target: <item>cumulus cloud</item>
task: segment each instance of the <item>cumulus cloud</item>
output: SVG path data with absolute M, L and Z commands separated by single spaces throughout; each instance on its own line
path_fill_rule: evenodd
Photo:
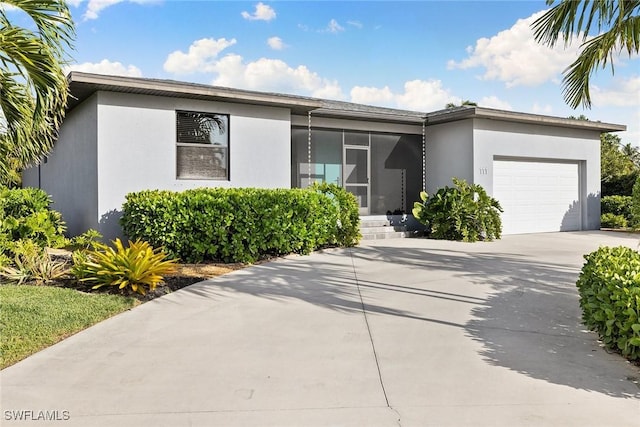
M 215 85 L 255 90 L 308 95 L 322 98 L 343 99 L 344 95 L 337 81 L 323 78 L 303 65 L 292 67 L 282 60 L 263 58 L 250 62 L 245 62 L 241 56 L 236 54 L 229 54 L 211 65 L 210 70 L 217 74 L 212 83 Z
M 479 77 L 484 80 L 499 80 L 505 82 L 506 87 L 539 85 L 548 81 L 558 81 L 559 74 L 570 64 L 574 61 L 579 51 L 578 42 L 565 48 L 563 43 L 558 43 L 553 49 L 536 42 L 531 27 L 532 23 L 546 11 L 540 11 L 525 19 L 520 19 L 510 28 L 501 32 L 490 38 L 481 38 L 476 41 L 476 45 L 467 47 L 468 57 L 458 62 L 451 59 L 448 63 L 448 69 L 467 69 L 480 67 L 484 69 L 484 74 Z
M 187 53 L 180 51 L 175 51 L 168 55 L 163 67 L 165 71 L 178 74 L 186 74 L 196 72 L 207 72 L 214 71 L 216 60 L 220 52 L 236 43 L 236 39 L 227 40 L 226 38 L 215 39 L 211 38 L 204 38 L 193 42 L 189 48 Z
M 616 80 L 613 87 L 604 89 L 594 85 L 590 90 L 593 105 L 599 107 L 609 106 L 630 107 L 636 107 L 640 106 L 640 76 L 634 76 L 629 78 Z
M 107 59 L 103 59 L 102 61 L 95 63 L 87 62 L 79 64 L 74 64 L 65 68 L 65 73 L 72 71 L 76 71 L 101 74 L 114 75 L 132 77 L 142 77 L 142 71 L 137 67 L 133 65 L 124 65 L 121 63 L 116 61 L 112 62 Z
M 286 46 L 280 37 L 274 36 L 275 37 L 270 37 L 267 41 L 267 43 L 271 49 L 276 50 L 281 50 L 285 48 Z
M 407 109 L 421 111 L 430 111 L 444 108 L 447 103 L 459 101 L 459 98 L 452 95 L 448 89 L 444 88 L 441 81 L 432 79 L 433 80 L 414 80 L 405 82 L 402 93 L 395 93 L 387 86 L 382 88 L 357 86 L 352 89 L 350 93 L 352 102 L 374 105 Z
M 478 102 L 478 105 L 481 107 L 493 108 L 503 110 L 513 110 L 513 109 L 510 103 L 506 101 L 500 99 L 495 96 L 482 97 Z
M 276 18 L 276 14 L 275 10 L 271 7 L 260 2 L 255 6 L 255 10 L 253 14 L 246 11 L 242 11 L 241 15 L 244 19 L 251 20 L 259 20 L 268 21 L 272 20 Z
M 350 92 L 351 102 L 373 105 L 388 106 L 394 104 L 395 97 L 391 90 L 388 86 L 381 88 L 372 87 L 354 86 Z

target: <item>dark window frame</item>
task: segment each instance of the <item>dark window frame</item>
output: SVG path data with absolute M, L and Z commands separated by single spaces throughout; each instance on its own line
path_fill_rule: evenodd
M 202 111 L 176 110 L 176 129 L 175 136 L 176 146 L 175 155 L 176 179 L 185 180 L 230 181 L 230 153 L 231 137 L 230 128 L 231 118 L 229 114 Z M 226 136 L 224 138 L 224 144 L 212 144 L 212 139 L 202 128 L 196 129 L 195 124 L 192 133 L 185 121 L 188 115 L 193 115 L 192 120 L 198 120 L 197 116 L 221 120 L 226 127 L 223 132 Z M 189 154 L 193 157 L 198 156 L 197 151 L 201 152 L 200 159 L 206 162 L 215 162 L 219 157 L 214 152 L 223 152 L 224 164 L 220 166 L 211 166 L 212 175 L 206 173 L 207 166 L 200 166 L 199 171 L 205 171 L 204 173 L 198 174 L 193 167 L 188 172 L 189 167 L 187 159 L 180 165 L 181 158 L 186 158 Z M 216 174 L 215 170 L 223 170 L 225 174 Z M 218 124 L 218 134 L 220 134 Z M 210 149 L 212 153 L 207 153 Z

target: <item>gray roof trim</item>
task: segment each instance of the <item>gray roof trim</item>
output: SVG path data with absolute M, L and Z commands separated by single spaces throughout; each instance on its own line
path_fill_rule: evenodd
M 306 97 L 226 88 L 208 85 L 157 79 L 126 77 L 94 74 L 72 71 L 67 78 L 69 82 L 71 97 L 69 101 L 69 110 L 73 108 L 97 91 L 107 91 L 138 94 L 208 100 L 221 100 L 258 105 L 277 106 L 290 108 L 296 111 L 309 111 L 323 106 L 321 100 Z
M 97 91 L 105 91 L 217 101 L 233 102 L 256 105 L 275 106 L 290 109 L 292 114 L 305 115 L 310 112 L 314 115 L 326 117 L 380 121 L 409 124 L 422 124 L 426 119 L 426 124 L 430 125 L 474 118 L 479 118 L 551 126 L 574 128 L 604 132 L 623 131 L 628 128 L 623 125 L 570 119 L 500 110 L 481 107 L 460 107 L 427 113 L 373 106 L 293 95 L 245 90 L 169 80 L 104 75 L 72 71 L 67 77 L 70 89 L 68 109 L 72 109 Z
M 428 124 L 435 124 L 444 123 L 467 119 L 480 118 L 513 122 L 534 124 L 546 126 L 556 126 L 568 128 L 573 128 L 589 130 L 596 130 L 602 132 L 624 131 L 628 128 L 624 125 L 599 122 L 556 117 L 517 112 L 470 106 L 436 111 L 426 115 Z

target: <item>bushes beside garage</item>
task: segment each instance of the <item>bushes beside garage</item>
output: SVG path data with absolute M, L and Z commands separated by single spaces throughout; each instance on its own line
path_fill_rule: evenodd
M 254 262 L 262 258 L 293 253 L 307 254 L 316 249 L 331 246 L 354 246 L 360 238 L 357 201 L 353 195 L 334 185 L 323 184 L 305 189 L 203 188 L 178 192 L 153 190 L 131 193 L 126 196 L 121 223 L 124 233 L 131 239 L 145 240 L 155 247 L 163 247 L 166 253 L 187 262 L 201 262 L 207 260 L 230 262 Z

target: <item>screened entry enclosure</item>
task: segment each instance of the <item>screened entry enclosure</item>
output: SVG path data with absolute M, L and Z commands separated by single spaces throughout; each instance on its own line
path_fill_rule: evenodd
M 422 136 L 416 135 L 396 134 L 325 129 L 312 129 L 309 142 L 309 129 L 293 127 L 292 132 L 292 187 L 304 188 L 315 182 L 325 182 L 339 185 L 355 195 L 359 205 L 361 215 L 384 215 L 390 213 L 409 213 L 414 201 L 418 200 L 422 181 Z

